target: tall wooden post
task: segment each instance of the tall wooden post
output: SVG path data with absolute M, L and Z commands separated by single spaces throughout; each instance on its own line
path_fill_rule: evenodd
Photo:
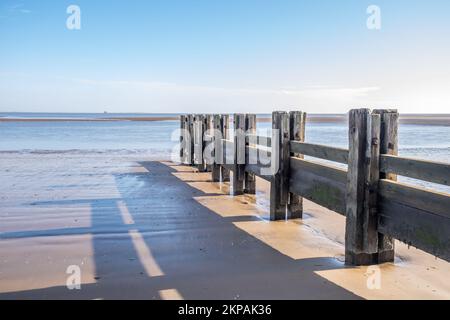
M 210 144 L 206 141 L 205 135 L 206 135 L 208 131 L 210 126 L 209 122 L 210 120 L 210 116 L 206 114 L 205 114 L 201 116 L 203 121 L 202 124 L 203 128 L 202 143 L 202 153 L 203 171 L 205 172 L 209 172 L 210 170 L 210 168 L 206 161 L 205 155 L 205 151 L 206 147 Z
M 204 114 L 199 114 L 194 116 L 194 120 L 195 124 L 194 126 L 195 144 L 195 155 L 194 153 L 195 160 L 195 164 L 199 172 L 204 172 L 206 169 L 203 154 L 205 144 L 204 141 L 204 135 L 206 124 L 206 118 Z
M 397 110 L 374 110 L 373 113 L 380 115 L 380 144 L 379 148 L 381 154 L 398 155 L 398 125 L 399 115 Z M 394 258 L 395 243 L 393 238 L 379 233 L 378 236 L 378 263 L 393 262 Z M 393 174 L 380 173 L 378 178 L 382 179 L 397 180 L 397 176 Z
M 233 175 L 233 195 L 240 195 L 244 193 L 245 166 L 245 125 L 246 123 L 245 118 L 246 118 L 245 114 L 234 114 L 234 152 Z
M 287 171 L 289 167 L 289 142 L 290 138 L 289 129 L 289 115 L 285 112 L 272 112 L 272 169 L 275 171 L 272 177 L 270 187 L 270 220 L 285 220 L 288 200 L 289 186 Z
M 229 139 L 229 115 L 225 114 L 224 114 L 220 116 L 221 126 L 221 131 L 223 139 Z M 221 178 L 222 182 L 229 182 L 230 180 L 230 169 L 222 165 L 220 166 L 221 174 Z M 223 162 L 221 163 L 225 163 L 226 156 L 227 155 L 223 153 L 223 145 L 221 145 L 222 154 L 222 158 Z
M 185 130 L 184 132 L 185 124 L 185 115 L 180 115 L 180 154 L 179 152 L 180 159 L 180 163 L 184 163 L 185 161 L 185 156 L 186 146 L 185 148 L 186 141 Z
M 289 113 L 290 127 L 290 139 L 296 141 L 305 142 L 306 113 L 299 111 L 292 111 Z M 287 212 L 287 219 L 293 219 L 302 218 L 303 212 L 303 198 L 300 196 L 289 192 L 289 200 Z M 294 157 L 305 158 L 300 154 L 293 154 Z
M 256 192 L 256 179 L 255 174 L 245 172 L 245 187 L 244 192 L 248 194 L 255 194 Z M 246 123 L 245 125 L 246 133 L 252 135 L 256 135 L 256 114 L 247 114 L 245 119 Z M 249 155 L 246 151 L 246 156 L 245 163 L 248 164 L 249 162 Z M 246 147 L 250 145 L 250 143 L 246 138 Z
M 195 150 L 195 116 L 192 114 L 191 113 L 188 117 L 188 121 L 189 123 L 188 128 L 190 135 L 190 144 L 188 160 L 187 162 L 192 166 L 196 165 L 195 164 L 195 156 L 194 158 Z
M 212 168 L 214 160 L 214 147 L 213 128 L 212 124 L 213 120 L 213 115 L 209 114 L 205 115 L 205 120 L 204 143 L 204 153 L 203 157 L 205 164 L 205 168 L 206 172 L 212 172 Z
M 379 114 L 372 114 L 369 109 L 356 109 L 349 112 L 349 156 L 348 163 L 346 203 L 346 235 L 345 241 L 346 255 L 345 259 L 347 264 L 356 265 L 368 265 L 378 263 L 377 200 L 377 192 L 379 177 L 380 135 L 380 127 L 381 123 Z
M 198 167 L 198 165 L 200 161 L 200 152 L 199 139 L 200 131 L 199 124 L 200 120 L 199 115 L 195 114 L 197 115 L 193 115 L 193 130 L 194 150 L 193 155 L 194 161 L 194 165 Z
M 184 164 L 191 165 L 192 161 L 192 141 L 190 116 L 188 115 L 183 115 L 181 119 L 182 121 L 181 128 L 182 140 L 183 140 L 181 145 L 182 147 L 182 155 L 181 153 L 182 161 L 180 161 Z
M 212 127 L 214 131 L 214 163 L 212 166 L 212 182 L 220 182 L 221 177 L 221 164 L 223 164 L 223 147 L 221 139 L 223 138 L 222 133 L 221 116 L 218 114 L 214 114 L 212 121 Z

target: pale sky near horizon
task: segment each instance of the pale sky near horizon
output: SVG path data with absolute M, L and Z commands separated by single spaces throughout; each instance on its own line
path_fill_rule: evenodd
M 417 1 L 413 0 L 342 0 L 165 0 L 135 1 L 79 0 L 62 1 L 0 0 L 0 112 L 233 112 L 265 112 L 299 109 L 312 113 L 341 113 L 357 107 L 380 108 L 397 108 L 404 113 L 450 113 L 450 0 Z M 81 8 L 81 30 L 70 30 L 66 28 L 67 8 L 72 3 Z M 381 30 L 368 30 L 366 23 L 369 16 L 366 11 L 369 5 L 377 5 L 381 10 Z

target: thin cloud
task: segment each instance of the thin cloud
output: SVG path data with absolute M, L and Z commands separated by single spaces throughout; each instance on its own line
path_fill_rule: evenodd
M 76 82 L 90 85 L 109 86 L 128 86 L 137 88 L 158 89 L 164 88 L 165 89 L 177 91 L 190 91 L 199 92 L 199 91 L 224 93 L 233 94 L 269 94 L 276 95 L 299 96 L 303 96 L 311 98 L 318 97 L 329 96 L 347 98 L 351 98 L 364 97 L 372 93 L 380 90 L 380 87 L 373 86 L 371 87 L 333 87 L 321 86 L 307 87 L 303 89 L 296 90 L 276 89 L 256 89 L 234 88 L 228 88 L 208 86 L 204 86 L 186 85 L 168 82 L 164 82 L 154 81 L 150 82 L 140 81 L 129 81 L 123 80 L 117 81 L 109 80 L 105 81 L 101 80 L 81 79 L 70 79 Z
M 17 4 L 13 4 L 5 6 L 5 14 L 0 15 L 1 18 L 5 18 L 16 14 L 27 14 L 32 13 L 32 10 L 26 8 L 24 3 L 15 3 Z

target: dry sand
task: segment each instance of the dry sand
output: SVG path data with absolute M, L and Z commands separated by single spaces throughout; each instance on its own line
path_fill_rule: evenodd
M 106 154 L 50 154 L 0 153 L 0 220 L 0 299 L 113 299 L 394 299 L 450 299 L 450 264 L 418 250 L 398 244 L 396 263 L 380 266 L 380 289 L 367 287 L 372 270 L 365 267 L 347 267 L 343 265 L 344 217 L 306 201 L 304 220 L 267 222 L 267 183 L 258 180 L 258 195 L 230 197 L 228 184 L 209 183 L 210 173 L 193 173 L 193 168 L 131 156 L 121 156 Z M 81 267 L 82 290 L 68 290 L 66 270 L 71 264 Z

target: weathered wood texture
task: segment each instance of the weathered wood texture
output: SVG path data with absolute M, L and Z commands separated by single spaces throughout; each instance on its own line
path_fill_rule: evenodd
M 450 198 L 447 194 L 433 191 L 389 180 L 380 180 L 379 187 L 379 195 L 383 198 L 401 203 L 406 206 L 424 211 L 450 219 Z M 409 217 L 405 216 L 406 220 Z
M 379 114 L 381 123 L 380 128 L 380 154 L 393 155 L 398 156 L 398 131 L 399 115 L 397 110 L 373 110 L 373 114 Z M 379 232 L 378 237 L 378 263 L 389 262 L 394 262 L 394 257 L 395 241 L 393 237 L 387 235 Z M 379 179 L 384 179 L 396 181 L 398 177 L 394 174 L 388 174 L 381 172 L 379 174 Z
M 229 139 L 229 115 L 223 114 L 220 117 L 221 128 L 221 132 L 223 139 Z M 220 168 L 221 172 L 221 181 L 224 182 L 229 182 L 230 180 L 230 169 L 227 167 L 222 165 Z M 227 153 L 223 153 L 223 157 L 225 163 L 225 157 L 228 157 Z M 233 149 L 231 149 L 227 152 L 232 153 Z M 223 141 L 220 142 L 223 143 Z M 220 149 L 223 150 L 223 148 Z
M 186 116 L 184 115 L 180 115 L 180 154 L 179 152 L 180 159 L 180 163 L 184 163 L 185 159 L 185 152 L 186 148 L 185 146 L 186 136 L 184 131 L 185 125 L 185 120 Z
M 233 120 L 234 122 L 234 143 L 233 172 L 232 195 L 241 195 L 244 193 L 245 179 L 245 138 L 246 114 L 234 114 Z
M 212 172 L 214 163 L 215 161 L 215 151 L 214 136 L 213 119 L 213 115 L 208 113 L 205 117 L 205 121 L 204 144 L 204 156 L 205 168 L 207 172 Z
M 202 144 L 200 141 L 202 135 L 201 116 L 202 115 L 196 114 L 193 118 L 193 131 L 194 149 L 193 153 L 194 163 L 195 167 L 199 168 L 199 166 L 202 162 Z
M 212 125 L 214 132 L 213 131 L 214 138 L 214 162 L 211 169 L 212 173 L 212 182 L 221 182 L 221 166 L 224 162 L 223 150 L 222 141 L 223 136 L 222 135 L 222 131 L 221 116 L 217 114 L 213 114 Z
M 270 163 L 271 151 L 265 150 L 258 147 L 254 145 L 246 145 L 246 159 L 250 159 L 253 161 L 246 161 L 245 171 L 251 173 L 268 181 L 272 178 L 272 175 L 270 167 Z M 265 162 L 261 162 L 261 156 L 267 160 L 267 165 Z
M 204 172 L 206 169 L 203 154 L 205 144 L 204 139 L 204 135 L 206 124 L 206 118 L 204 114 L 199 114 L 194 116 L 194 162 L 199 172 Z
M 356 265 L 367 265 L 377 263 L 378 255 L 378 240 L 376 226 L 376 196 L 376 190 L 372 189 L 378 184 L 378 174 L 380 123 L 380 119 L 379 115 L 374 115 L 373 119 L 369 109 L 360 109 L 356 110 L 351 110 L 349 114 L 349 146 L 346 201 L 346 222 L 345 245 L 345 260 L 347 264 Z
M 380 193 L 379 205 L 380 209 L 379 222 L 379 232 L 385 234 L 430 253 L 450 262 L 450 197 L 446 194 L 432 191 L 388 180 L 380 180 Z
M 255 174 L 246 170 L 244 164 L 244 171 L 245 179 L 244 188 L 244 192 L 248 194 L 256 194 L 256 179 Z M 256 132 L 256 114 L 246 114 L 245 119 L 245 131 L 246 135 L 250 134 L 255 136 Z M 245 164 L 253 163 L 253 160 L 258 160 L 256 155 L 256 159 L 250 159 L 249 153 L 245 152 Z M 245 145 L 250 147 L 250 141 L 245 138 Z
M 225 167 L 233 166 L 234 164 L 234 142 L 231 140 L 227 140 L 223 139 L 222 142 L 223 148 L 223 152 L 225 157 L 225 161 L 224 164 L 228 165 Z
M 210 171 L 210 167 L 208 165 L 207 160 L 207 154 L 205 153 L 206 149 L 209 144 L 209 142 L 205 137 L 207 134 L 209 127 L 208 120 L 210 119 L 209 116 L 204 114 L 201 119 L 202 120 L 201 124 L 202 128 L 201 142 L 202 148 L 202 159 L 201 170 L 202 172 L 206 172 Z
M 386 155 L 381 155 L 380 164 L 380 170 L 385 173 L 391 173 L 439 184 L 450 186 L 450 164 L 436 162 L 416 159 Z
M 320 205 L 343 215 L 345 215 L 346 207 L 345 196 L 346 190 L 347 172 L 339 168 L 317 163 L 299 158 L 290 157 L 290 192 L 299 195 Z
M 189 156 L 188 160 L 192 166 L 195 165 L 194 154 L 194 148 L 195 144 L 194 141 L 195 137 L 194 130 L 194 115 L 190 114 L 188 117 L 188 128 L 190 136 L 190 141 Z
M 299 111 L 291 111 L 289 114 L 289 121 L 290 141 L 304 142 L 305 138 L 306 113 Z M 289 195 L 287 210 L 287 219 L 295 219 L 302 218 L 303 214 L 303 199 L 300 195 L 290 192 Z M 302 159 L 303 155 L 300 153 L 293 153 L 293 156 Z M 288 177 L 291 175 L 290 168 L 287 173 Z M 292 155 L 292 149 L 288 152 Z M 292 146 L 289 144 L 289 148 Z M 289 168 L 290 166 L 290 160 L 289 162 Z
M 346 149 L 328 146 L 295 141 L 291 141 L 290 144 L 291 148 L 291 152 L 296 154 L 300 154 L 322 159 L 340 163 L 347 164 L 348 162 L 348 150 Z
M 256 116 L 240 114 L 234 115 L 234 137 L 228 137 L 228 115 L 213 115 L 206 120 L 202 115 L 180 117 L 180 129 L 190 131 L 192 139 L 180 138 L 180 157 L 187 163 L 205 161 L 194 151 L 204 150 L 203 146 L 199 147 L 204 139 L 214 141 L 214 162 L 212 166 L 213 181 L 227 181 L 231 169 L 233 172 L 232 193 L 236 195 L 255 192 L 255 177 L 258 176 L 270 182 L 270 220 L 302 217 L 302 197 L 346 216 L 345 255 L 347 264 L 364 265 L 394 261 L 394 238 L 398 239 L 449 261 L 450 257 L 450 195 L 396 182 L 397 174 L 412 178 L 449 186 L 450 164 L 398 157 L 398 114 L 396 110 L 379 110 L 357 109 L 349 112 L 349 150 L 327 146 L 305 143 L 305 114 L 301 112 L 273 112 L 272 117 L 272 138 L 265 138 L 256 136 Z M 349 165 L 347 170 L 329 165 L 303 159 L 304 155 Z M 204 133 L 209 124 L 221 134 Z
M 387 180 L 381 180 L 380 189 L 379 212 L 380 210 L 378 231 L 409 244 L 450 262 L 450 197 L 445 195 L 407 186 L 399 183 Z
M 247 142 L 251 142 L 252 144 L 256 144 L 261 146 L 270 148 L 271 146 L 271 137 L 261 136 L 259 136 L 255 134 L 247 134 L 246 140 Z
M 290 156 L 289 147 L 290 136 L 289 125 L 289 114 L 285 112 L 273 112 L 272 117 L 272 154 L 271 166 L 274 173 L 270 186 L 270 220 L 285 220 L 287 210 L 289 187 L 289 182 L 287 174 L 289 167 L 289 160 Z
M 245 169 L 245 171 L 253 174 L 265 180 L 270 182 L 272 178 L 272 175 L 268 175 L 265 171 L 266 169 L 268 169 L 263 166 L 256 164 L 246 164 Z

